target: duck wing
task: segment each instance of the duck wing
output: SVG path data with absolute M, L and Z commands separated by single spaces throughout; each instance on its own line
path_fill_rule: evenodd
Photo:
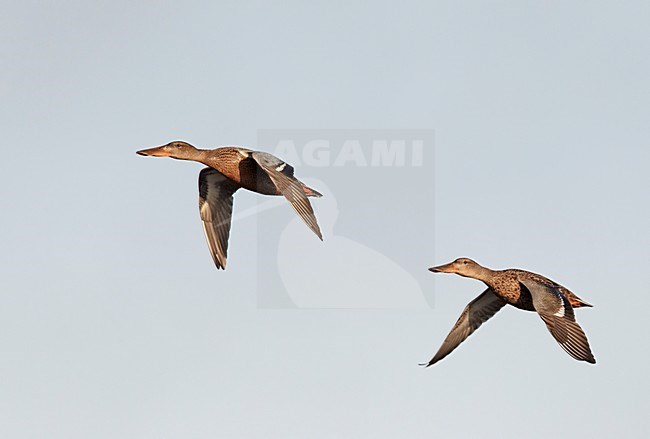
M 592 363 L 596 362 L 589 345 L 586 335 L 575 319 L 574 311 L 569 301 L 560 291 L 558 287 L 532 279 L 524 278 L 520 276 L 519 281 L 531 294 L 533 305 L 535 309 L 545 323 L 549 331 L 564 350 L 572 357 L 577 360 Z
M 199 209 L 204 231 L 210 252 L 215 264 L 218 269 L 225 269 L 227 257 L 228 241 L 230 231 L 234 192 L 240 188 L 237 184 L 212 168 L 206 167 L 199 173 Z
M 305 185 L 293 176 L 293 168 L 285 162 L 270 154 L 257 151 L 250 154 L 253 158 L 262 169 L 270 178 L 278 190 L 291 204 L 294 209 L 312 231 L 322 240 L 322 235 L 311 205 L 305 192 Z
M 443 359 L 467 338 L 486 321 L 496 314 L 506 303 L 505 301 L 494 294 L 491 288 L 488 288 L 466 306 L 458 320 L 445 339 L 442 345 L 432 359 L 426 363 L 420 365 L 428 367 Z

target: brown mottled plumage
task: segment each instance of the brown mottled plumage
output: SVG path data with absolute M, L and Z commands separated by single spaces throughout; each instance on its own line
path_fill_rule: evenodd
M 320 193 L 308 187 L 294 177 L 294 168 L 271 154 L 238 147 L 224 147 L 211 150 L 200 150 L 185 142 L 176 141 L 162 146 L 138 151 L 137 154 L 158 157 L 170 157 L 175 159 L 196 161 L 208 165 L 199 173 L 199 207 L 204 230 L 211 254 L 218 269 L 225 269 L 234 193 L 240 188 L 266 195 L 283 195 L 313 232 L 322 240 L 322 235 L 308 197 L 321 197 Z
M 460 317 L 444 341 L 440 349 L 429 362 L 422 365 L 430 366 L 441 360 L 451 352 L 470 335 L 504 306 L 508 304 L 517 308 L 538 313 L 555 339 L 568 354 L 577 360 L 596 363 L 583 330 L 576 322 L 573 308 L 592 306 L 564 287 L 549 279 L 538 274 L 518 269 L 492 270 L 481 266 L 469 258 L 460 258 L 450 263 L 428 269 L 434 272 L 452 273 L 480 280 L 489 286 L 484 292 L 467 305 Z

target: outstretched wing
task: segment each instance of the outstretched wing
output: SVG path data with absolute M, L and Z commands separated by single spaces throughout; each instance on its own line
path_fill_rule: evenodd
M 322 240 L 322 235 L 311 205 L 307 197 L 304 184 L 298 180 L 293 175 L 293 168 L 289 165 L 276 157 L 270 154 L 262 152 L 253 152 L 252 157 L 267 174 L 279 191 L 291 204 L 294 209 L 313 232 Z
M 230 231 L 233 200 L 233 194 L 240 186 L 212 168 L 208 167 L 201 170 L 199 177 L 199 208 L 205 234 L 209 249 L 217 269 L 225 269 L 227 257 L 228 240 Z
M 506 303 L 505 301 L 494 294 L 492 290 L 488 288 L 476 298 L 467 305 L 456 323 L 433 358 L 427 363 L 420 364 L 427 367 L 443 359 L 485 322 L 498 312 Z
M 573 308 L 565 296 L 561 294 L 557 287 L 534 280 L 520 277 L 519 281 L 531 294 L 534 308 L 545 323 L 548 329 L 559 344 L 569 355 L 577 360 L 595 363 L 596 361 L 592 353 L 585 333 L 575 320 Z

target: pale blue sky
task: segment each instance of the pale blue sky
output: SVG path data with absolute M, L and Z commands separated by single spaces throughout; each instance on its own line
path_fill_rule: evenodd
M 645 2 L 602 3 L 568 2 L 328 2 L 317 6 L 294 2 L 61 2 L 5 1 L 0 16 L 0 124 L 2 129 L 0 244 L 0 436 L 10 438 L 239 438 L 550 437 L 647 437 L 650 387 L 647 314 L 650 204 L 648 194 L 650 78 L 650 6 Z M 256 305 L 264 270 L 276 270 L 255 258 L 269 241 L 260 238 L 257 215 L 233 224 L 228 270 L 218 273 L 209 257 L 198 220 L 196 182 L 200 165 L 135 156 L 135 150 L 182 138 L 204 148 L 233 143 L 256 148 L 259 129 L 435 129 L 435 158 L 428 157 L 435 194 L 412 208 L 412 217 L 433 216 L 416 240 L 407 232 L 401 244 L 415 251 L 400 262 L 420 269 L 430 309 L 347 310 L 261 309 Z M 434 353 L 466 304 L 483 290 L 476 280 L 426 273 L 426 267 L 466 255 L 492 268 L 518 267 L 534 270 L 559 281 L 596 307 L 576 312 L 599 362 L 594 366 L 572 360 L 555 343 L 537 316 L 506 308 L 445 360 L 426 371 L 416 366 Z M 372 249 L 382 249 L 382 236 L 412 227 L 387 199 L 355 192 L 356 179 L 332 167 L 330 180 L 347 183 L 348 191 L 336 193 L 339 207 L 360 199 L 396 223 L 390 230 L 364 221 Z M 236 211 L 257 206 L 260 196 L 238 192 Z M 295 215 L 287 206 L 273 214 L 289 222 Z M 304 165 L 295 174 L 308 179 L 315 175 Z M 337 275 L 324 270 L 316 286 Z M 408 186 L 402 191 L 416 197 L 419 188 Z M 356 213 L 348 208 L 343 214 L 352 222 Z

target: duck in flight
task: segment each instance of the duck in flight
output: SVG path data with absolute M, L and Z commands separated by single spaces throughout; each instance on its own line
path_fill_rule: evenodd
M 422 366 L 428 367 L 443 359 L 485 322 L 507 304 L 523 310 L 537 312 L 554 338 L 567 353 L 576 360 L 592 363 L 596 362 L 589 345 L 586 335 L 575 319 L 573 308 L 592 306 L 561 285 L 539 274 L 517 269 L 492 270 L 482 266 L 469 258 L 460 258 L 450 263 L 430 268 L 431 272 L 452 273 L 480 280 L 489 287 L 466 306 L 458 320 L 433 358 Z
M 270 154 L 239 147 L 222 147 L 211 150 L 198 149 L 188 143 L 181 141 L 175 141 L 162 146 L 137 151 L 138 155 L 158 157 L 170 157 L 175 159 L 196 161 L 208 165 L 199 173 L 199 210 L 209 249 L 217 269 L 225 269 L 226 263 L 234 193 L 241 188 L 265 195 L 283 195 L 311 230 L 322 240 L 321 232 L 308 197 L 322 197 L 320 193 L 310 188 L 294 177 L 294 167 Z

